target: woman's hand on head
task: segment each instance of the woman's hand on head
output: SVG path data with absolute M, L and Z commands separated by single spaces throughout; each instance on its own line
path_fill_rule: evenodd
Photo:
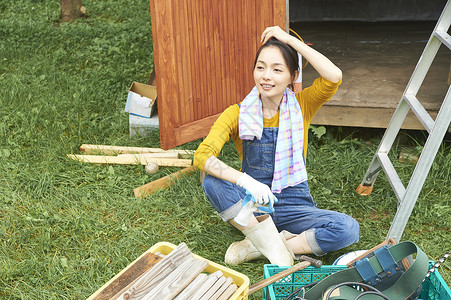
M 326 57 L 314 49 L 310 47 L 305 44 L 300 40 L 286 32 L 276 25 L 272 27 L 267 27 L 264 31 L 261 36 L 261 42 L 266 43 L 269 39 L 273 37 L 280 41 L 289 45 L 302 55 L 304 59 L 308 61 L 321 76 L 332 82 L 339 82 L 342 78 L 342 73 L 340 69 L 336 66 Z
M 267 27 L 264 31 L 261 36 L 261 40 L 262 44 L 266 43 L 269 39 L 273 37 L 280 41 L 284 43 L 289 44 L 292 39 L 292 37 L 278 26 L 274 26 L 272 27 Z

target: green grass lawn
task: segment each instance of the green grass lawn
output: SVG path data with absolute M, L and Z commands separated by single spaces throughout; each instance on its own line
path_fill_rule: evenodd
M 0 1 L 0 299 L 81 299 L 86 298 L 151 246 L 163 240 L 175 244 L 185 242 L 194 253 L 221 264 L 228 244 L 243 238 L 241 233 L 222 221 L 204 196 L 197 173 L 182 179 L 170 188 L 142 199 L 135 199 L 132 189 L 177 170 L 177 168 L 160 168 L 160 172 L 150 175 L 146 173 L 143 166 L 119 165 L 106 166 L 81 163 L 68 159 L 65 154 L 78 152 L 82 143 L 148 147 L 159 147 L 159 135 L 157 130 L 144 137 L 128 137 L 128 117 L 124 109 L 128 89 L 133 81 L 146 83 L 153 64 L 149 1 L 130 0 L 84 1 L 88 16 L 71 24 L 59 24 L 59 2 L 47 0 Z M 329 127 L 325 135 L 319 138 L 312 134 L 308 155 L 308 169 L 312 194 L 320 207 L 344 212 L 356 218 L 361 226 L 360 241 L 356 244 L 321 258 L 325 264 L 330 264 L 339 256 L 352 250 L 367 249 L 384 240 L 396 210 L 397 200 L 384 175 L 380 175 L 372 194 L 365 198 L 353 192 L 361 180 L 383 134 L 380 130 L 361 131 Z M 451 167 L 450 143 L 448 138 L 441 147 L 404 233 L 403 240 L 412 240 L 426 252 L 431 260 L 436 260 L 451 247 L 450 221 Z M 419 155 L 425 139 L 420 132 L 403 132 L 391 155 L 405 185 L 413 170 L 413 165 L 397 163 L 396 158 L 400 150 L 407 146 Z M 253 284 L 262 279 L 264 261 L 229 267 L 248 276 Z M 224 148 L 220 158 L 238 168 L 240 162 L 231 142 Z M 451 260 L 447 260 L 439 270 L 447 282 L 451 283 Z M 184 149 L 196 149 L 200 141 L 195 141 L 180 147 Z M 261 299 L 260 292 L 249 298 Z

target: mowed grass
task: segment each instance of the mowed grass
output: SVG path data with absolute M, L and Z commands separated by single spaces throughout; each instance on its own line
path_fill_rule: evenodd
M 142 199 L 135 199 L 132 189 L 178 170 L 177 168 L 160 168 L 160 172 L 150 175 L 146 173 L 143 166 L 97 165 L 76 162 L 65 157 L 69 153 L 78 153 L 82 143 L 146 147 L 159 147 L 159 132 L 154 130 L 144 137 L 129 137 L 128 117 L 124 112 L 127 91 L 133 81 L 146 83 L 153 66 L 151 27 L 148 1 L 82 1 L 88 10 L 87 17 L 68 24 L 59 24 L 59 5 L 57 1 L 0 1 L 0 186 L 0 299 L 85 299 L 150 247 L 161 240 L 177 244 L 185 242 L 194 253 L 221 264 L 228 244 L 243 238 L 241 233 L 222 221 L 204 196 L 197 173 L 182 179 L 169 189 L 161 191 Z M 356 195 L 355 189 L 362 179 L 384 131 L 376 130 L 347 130 L 328 126 L 326 135 L 318 138 L 312 134 L 308 154 L 308 169 L 312 194 L 320 207 L 345 212 L 356 218 L 361 226 L 360 241 L 356 244 L 321 258 L 325 264 L 330 264 L 339 256 L 350 251 L 370 248 L 384 240 L 396 211 L 396 198 L 383 173 L 379 176 L 372 194 L 367 197 Z M 450 174 L 451 164 L 449 136 L 441 147 L 403 235 L 403 240 L 412 240 L 426 252 L 431 260 L 436 260 L 450 248 Z M 406 185 L 415 165 L 397 163 L 397 156 L 404 147 L 418 155 L 426 138 L 420 132 L 403 132 L 390 156 Z M 229 267 L 248 276 L 253 284 L 262 279 L 264 261 Z M 238 168 L 239 160 L 232 143 L 227 143 L 219 158 Z M 448 259 L 439 270 L 447 282 L 451 282 L 451 264 Z M 179 147 L 185 149 L 196 149 L 200 140 Z M 251 299 L 262 298 L 259 291 Z

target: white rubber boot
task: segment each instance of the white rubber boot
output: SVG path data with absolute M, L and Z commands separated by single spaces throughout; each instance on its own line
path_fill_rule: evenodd
M 294 255 L 287 243 L 284 236 L 286 233 L 291 234 L 285 231 L 279 234 L 270 216 L 267 215 L 257 217 L 259 223 L 242 231 L 246 236 L 247 238 L 242 241 L 233 243 L 228 249 L 225 256 L 225 262 L 229 264 L 237 264 L 266 257 L 272 264 L 276 264 L 280 266 L 292 266 L 294 261 Z
M 232 265 L 238 265 L 242 263 L 250 261 L 263 259 L 265 258 L 257 249 L 247 237 L 244 240 L 232 243 L 227 250 L 225 256 L 225 263 Z
M 251 261 L 264 259 L 265 257 L 252 243 L 247 237 L 241 241 L 235 242 L 230 245 L 226 252 L 225 257 L 225 263 L 232 265 L 238 265 L 242 263 Z M 291 233 L 285 230 L 279 233 L 287 240 L 297 236 L 297 235 Z

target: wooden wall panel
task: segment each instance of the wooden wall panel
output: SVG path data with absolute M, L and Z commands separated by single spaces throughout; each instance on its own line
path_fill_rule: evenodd
M 260 35 L 266 27 L 277 25 L 286 30 L 287 25 L 286 14 L 286 0 L 150 0 L 150 4 L 155 68 L 157 79 L 158 109 L 161 145 L 162 149 L 169 149 L 181 144 L 206 136 L 212 124 L 225 108 L 242 100 L 254 85 L 252 75 L 252 65 L 256 51 L 260 45 Z

